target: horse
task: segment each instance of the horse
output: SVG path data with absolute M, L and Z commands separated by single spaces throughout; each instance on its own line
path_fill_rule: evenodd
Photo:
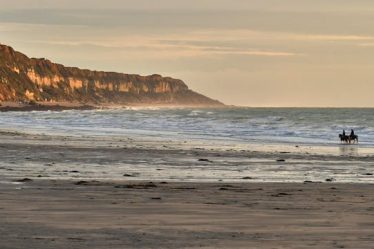
M 358 137 L 357 135 L 350 135 L 349 138 L 349 142 L 350 144 L 352 140 L 353 142 L 354 143 L 358 143 L 359 142 Z
M 359 142 L 358 137 L 357 135 L 349 135 L 349 136 L 347 135 L 339 134 L 339 139 L 340 137 L 341 142 L 343 142 L 351 144 L 353 140 L 353 143 L 357 143 Z
M 349 136 L 341 134 L 339 134 L 339 137 L 341 141 L 341 143 L 344 142 L 349 143 Z

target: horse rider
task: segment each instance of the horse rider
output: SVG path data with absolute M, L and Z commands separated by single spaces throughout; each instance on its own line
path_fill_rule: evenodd
M 353 138 L 354 138 L 355 134 L 353 129 L 351 129 L 350 137 Z

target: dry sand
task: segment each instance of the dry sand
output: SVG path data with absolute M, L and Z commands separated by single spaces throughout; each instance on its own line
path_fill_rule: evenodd
M 57 180 L 50 176 L 38 176 L 29 168 L 37 167 L 57 170 L 60 164 L 73 171 L 77 164 L 99 165 L 103 167 L 125 161 L 129 164 L 152 166 L 156 159 L 165 164 L 173 162 L 195 165 L 197 158 L 213 158 L 219 152 L 210 150 L 171 149 L 173 143 L 158 143 L 115 140 L 104 141 L 63 137 L 35 136 L 2 132 L 0 136 L 0 173 L 0 249 L 49 248 L 109 249 L 116 248 L 363 248 L 374 248 L 374 184 L 322 183 L 275 183 L 243 182 L 239 183 L 165 182 L 134 181 L 122 176 L 122 180 L 82 180 L 77 172 L 66 172 L 70 180 Z M 243 160 L 249 156 L 255 156 L 273 160 L 281 157 L 331 161 L 335 164 L 347 160 L 354 164 L 356 159 L 351 156 L 323 156 L 295 153 L 285 154 L 281 153 L 219 151 L 220 158 Z M 360 159 L 362 164 L 373 160 L 371 156 Z M 210 165 L 216 162 L 202 162 Z

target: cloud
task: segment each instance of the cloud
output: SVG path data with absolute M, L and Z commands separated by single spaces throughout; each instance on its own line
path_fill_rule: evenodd
M 349 35 L 331 35 L 301 34 L 291 34 L 287 37 L 290 39 L 304 41 L 337 41 L 335 42 L 342 41 L 374 41 L 374 36 L 369 36 Z
M 111 31 L 98 35 L 97 31 L 67 36 L 62 32 L 55 32 L 54 36 L 40 39 L 28 39 L 27 43 L 42 44 L 56 46 L 72 46 L 79 47 L 88 46 L 105 49 L 111 49 L 129 53 L 145 54 L 142 56 L 182 57 L 221 56 L 246 56 L 269 57 L 289 57 L 305 55 L 302 53 L 273 48 L 266 46 L 251 46 L 250 40 L 245 37 L 235 37 L 235 33 L 227 35 L 226 32 L 209 32 L 199 31 L 178 33 L 158 34 L 136 34 L 132 33 L 124 35 L 123 32 L 117 32 L 120 34 L 114 35 L 115 32 Z M 238 46 L 234 43 L 238 40 L 244 40 L 247 44 L 244 46 Z M 45 29 L 44 26 L 36 25 L 36 29 Z
M 211 37 L 222 38 L 228 40 L 246 39 L 249 40 L 272 39 L 273 40 L 280 40 L 313 41 L 337 41 L 335 42 L 344 41 L 374 41 L 374 36 L 365 36 L 352 34 L 348 35 L 330 34 L 316 34 L 294 33 L 290 32 L 268 31 L 256 30 L 238 29 L 234 30 L 230 29 L 231 30 L 207 30 L 200 33 L 201 37 Z
M 80 24 L 70 25 L 72 24 L 56 24 L 38 23 L 34 24 L 30 23 L 4 22 L 0 22 L 0 31 L 20 31 L 41 32 L 48 29 L 55 32 L 71 30 L 77 30 L 84 31 L 86 35 L 91 35 L 89 38 L 97 39 L 102 33 L 111 35 L 108 40 L 116 41 L 118 38 L 121 42 L 126 37 L 119 35 L 113 35 L 115 32 L 120 34 L 129 32 L 129 37 L 133 40 L 135 38 L 140 40 L 147 39 L 158 40 L 163 43 L 186 43 L 210 41 L 226 41 L 230 42 L 241 41 L 272 40 L 303 41 L 308 41 L 323 42 L 327 41 L 334 42 L 369 42 L 362 44 L 374 43 L 374 36 L 351 34 L 328 34 L 308 33 L 288 32 L 265 30 L 243 29 L 224 29 L 226 28 L 184 30 L 179 32 L 174 30 L 164 34 L 161 32 L 150 32 L 143 30 L 129 30 L 124 28 L 112 27 L 97 27 L 93 29 L 86 25 Z M 96 34 L 96 38 L 91 36 Z
M 358 46 L 363 47 L 374 47 L 374 42 L 372 43 L 362 43 L 358 44 Z
M 239 49 L 226 47 L 208 46 L 176 45 L 166 44 L 155 42 L 135 39 L 133 40 L 129 39 L 127 42 L 112 44 L 111 42 L 95 41 L 97 42 L 89 41 L 29 41 L 33 43 L 63 46 L 89 46 L 110 49 L 132 53 L 141 53 L 149 56 L 154 55 L 154 56 L 173 57 L 184 57 L 209 56 L 220 55 L 230 55 L 253 56 L 276 57 L 282 57 L 299 56 L 303 54 L 281 51 L 275 51 L 263 49 L 262 50 L 254 49 Z
M 30 24 L 0 23 L 0 30 L 4 30 L 18 32 L 18 37 L 27 36 L 28 38 L 25 42 L 36 44 L 43 44 L 52 46 L 79 47 L 89 46 L 99 49 L 110 49 L 144 58 L 151 58 L 205 57 L 232 56 L 255 57 L 291 57 L 310 56 L 310 48 L 313 44 L 327 46 L 326 42 L 346 45 L 365 46 L 369 47 L 374 41 L 374 36 L 365 36 L 353 34 L 344 35 L 330 34 L 314 34 L 260 30 L 240 29 L 204 29 L 188 31 L 184 30 L 169 32 L 148 33 L 143 31 L 121 29 L 117 27 L 102 29 L 92 29 L 85 26 L 52 25 L 40 24 Z M 319 53 L 313 49 L 312 53 Z

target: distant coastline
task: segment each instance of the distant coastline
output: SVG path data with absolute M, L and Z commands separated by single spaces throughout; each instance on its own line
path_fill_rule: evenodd
M 98 108 L 92 105 L 72 105 L 56 104 L 52 105 L 38 104 L 21 104 L 14 103 L 10 104 L 0 105 L 0 112 L 5 112 L 16 111 L 20 112 L 35 111 L 54 111 L 73 110 L 89 110 L 96 109 Z
M 151 108 L 155 107 L 162 108 L 220 108 L 231 108 L 235 106 L 225 106 L 193 105 L 180 105 L 154 104 L 129 104 L 125 105 L 111 104 L 104 104 L 82 103 L 60 102 L 53 103 L 39 102 L 31 103 L 9 102 L 0 103 L 0 112 L 17 112 L 40 111 L 54 111 L 77 110 L 91 110 L 102 109 L 125 108 L 140 107 Z

